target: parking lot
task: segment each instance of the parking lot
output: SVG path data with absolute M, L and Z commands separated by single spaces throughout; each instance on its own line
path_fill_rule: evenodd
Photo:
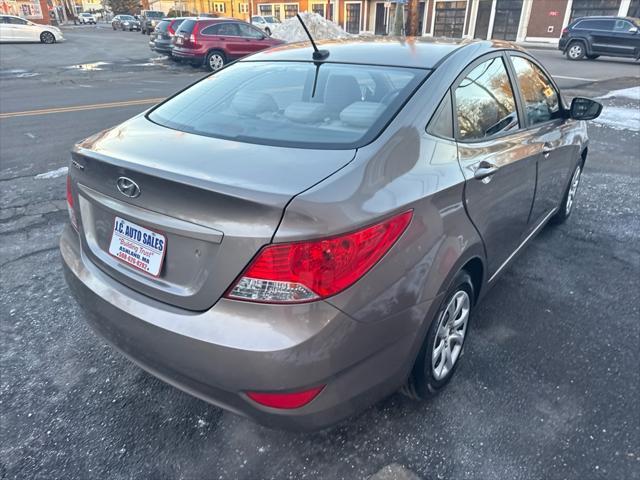
M 202 402 L 163 383 L 127 361 L 90 330 L 63 280 L 57 243 L 66 218 L 65 173 L 71 146 L 82 138 L 123 121 L 205 75 L 205 71 L 177 63 L 149 51 L 146 37 L 137 32 L 117 32 L 104 25 L 65 29 L 66 43 L 1 45 L 0 58 L 0 478 L 5 479 L 144 479 L 368 479 L 633 479 L 640 470 L 639 364 L 640 330 L 640 111 L 640 65 L 636 62 L 603 58 L 590 62 L 569 62 L 555 50 L 531 50 L 551 70 L 566 94 L 601 98 L 605 108 L 601 121 L 589 125 L 590 148 L 575 212 L 565 225 L 545 229 L 518 258 L 476 311 L 463 362 L 451 385 L 436 400 L 420 403 L 396 394 L 330 430 L 309 434 L 274 431 Z

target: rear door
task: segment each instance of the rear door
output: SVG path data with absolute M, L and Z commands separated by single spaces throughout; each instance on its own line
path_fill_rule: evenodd
M 233 22 L 225 22 L 212 25 L 202 30 L 202 36 L 206 38 L 208 42 L 214 42 L 216 47 L 223 49 L 228 59 L 236 59 L 245 55 L 246 48 L 245 41 L 240 35 L 237 23 Z
M 595 54 L 601 54 L 605 55 L 610 54 L 619 54 L 620 50 L 616 46 L 616 41 L 614 33 L 614 27 L 615 21 L 612 19 L 594 19 L 592 20 L 585 21 L 588 25 L 590 31 L 592 52 Z
M 516 101 L 516 93 L 508 74 L 506 56 L 499 52 L 481 58 L 469 66 L 453 86 L 454 116 L 459 161 L 466 179 L 465 194 L 465 205 L 469 216 L 483 238 L 486 250 L 489 277 L 495 275 L 519 245 L 525 232 L 535 192 L 536 172 L 536 161 L 540 147 L 533 141 L 534 135 L 521 129 L 521 112 Z
M 537 183 L 535 199 L 529 220 L 529 229 L 532 229 L 559 205 L 563 195 L 578 153 L 571 141 L 571 131 L 577 126 L 575 121 L 564 118 L 558 90 L 542 68 L 530 58 L 521 53 L 511 53 L 511 59 L 524 112 L 524 121 L 531 136 L 530 141 L 541 152 L 537 157 Z

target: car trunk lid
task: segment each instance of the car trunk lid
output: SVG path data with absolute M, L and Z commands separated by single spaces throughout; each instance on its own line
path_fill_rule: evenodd
M 154 124 L 141 115 L 121 125 L 100 133 L 79 144 L 73 151 L 71 175 L 77 195 L 83 251 L 91 261 L 118 281 L 139 292 L 170 304 L 192 310 L 205 310 L 216 302 L 261 247 L 270 242 L 288 202 L 296 195 L 327 177 L 351 161 L 355 150 L 306 150 L 250 144 L 180 132 Z M 156 277 L 128 265 L 109 252 L 117 218 L 157 234 L 167 242 L 161 269 Z M 121 177 L 136 183 L 140 194 L 131 198 L 119 191 L 117 183 Z

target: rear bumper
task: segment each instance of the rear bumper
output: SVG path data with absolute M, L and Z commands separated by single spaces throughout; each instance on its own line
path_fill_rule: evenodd
M 151 50 L 159 53 L 168 54 L 170 55 L 172 52 L 172 46 L 170 42 L 164 42 L 150 41 L 149 46 Z
M 204 62 L 205 55 L 201 52 L 196 50 L 186 49 L 175 46 L 173 46 L 171 52 L 172 56 L 182 60 L 186 60 L 194 62 Z
M 223 299 L 206 312 L 193 312 L 169 306 L 137 293 L 112 279 L 82 255 L 77 234 L 67 224 L 60 241 L 65 276 L 72 292 L 85 311 L 87 321 L 96 331 L 136 364 L 169 384 L 220 407 L 249 417 L 260 423 L 273 427 L 294 430 L 316 430 L 333 424 L 391 393 L 403 383 L 410 370 L 420 337 L 415 321 L 416 311 L 411 309 L 382 321 L 369 323 L 355 321 L 326 302 L 290 306 L 253 304 Z M 297 391 L 326 384 L 323 391 L 307 405 L 294 410 L 281 410 L 262 406 L 250 401 L 244 391 Z M 413 308 L 429 310 L 430 302 Z

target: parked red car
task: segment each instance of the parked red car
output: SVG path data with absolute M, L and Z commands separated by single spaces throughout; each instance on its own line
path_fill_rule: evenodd
M 232 19 L 216 18 L 188 18 L 182 22 L 172 40 L 173 44 L 172 55 L 177 58 L 189 62 L 195 66 L 205 65 L 209 70 L 214 71 L 219 69 L 229 62 L 261 50 L 284 43 L 280 40 L 272 39 L 260 30 L 245 22 Z

